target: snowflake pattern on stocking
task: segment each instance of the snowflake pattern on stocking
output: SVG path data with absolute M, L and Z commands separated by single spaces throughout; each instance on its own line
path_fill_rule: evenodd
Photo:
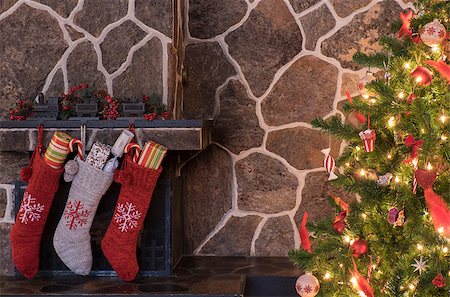
M 34 221 L 38 222 L 40 219 L 45 206 L 40 204 L 41 203 L 36 203 L 36 198 L 32 197 L 28 192 L 25 192 L 24 194 L 22 203 L 19 210 L 18 217 L 21 223 L 26 224 L 28 224 L 29 221 L 34 222 Z
M 121 232 L 126 232 L 130 229 L 137 228 L 138 224 L 138 220 L 141 216 L 142 215 L 136 208 L 136 207 L 133 203 L 129 202 L 125 202 L 125 204 L 121 203 L 118 203 L 117 206 L 116 211 L 114 215 L 114 220 L 118 223 L 118 227 Z
M 85 209 L 85 205 L 79 200 L 69 200 L 66 206 L 66 208 L 64 212 L 64 217 L 66 220 L 66 227 L 68 227 L 70 231 L 71 230 L 76 230 L 77 227 L 85 225 L 89 216 L 91 212 L 87 209 Z

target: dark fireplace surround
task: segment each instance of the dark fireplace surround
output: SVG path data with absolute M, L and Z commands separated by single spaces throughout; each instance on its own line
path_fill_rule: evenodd
M 139 276 L 170 276 L 173 269 L 183 254 L 183 216 L 181 204 L 182 198 L 181 178 L 178 173 L 180 164 L 194 152 L 205 148 L 210 142 L 211 128 L 211 121 L 193 121 L 173 120 L 173 121 L 136 122 L 135 134 L 138 143 L 144 143 L 148 140 L 154 140 L 168 147 L 169 151 L 162 165 L 164 170 L 157 184 L 153 194 L 149 210 L 145 219 L 144 227 L 140 234 L 137 245 L 137 256 L 140 269 Z M 41 242 L 40 261 L 39 271 L 37 277 L 46 277 L 74 275 L 62 262 L 58 257 L 52 245 L 54 232 L 64 210 L 71 184 L 66 182 L 61 178 L 59 188 L 55 196 L 45 227 Z M 91 230 L 91 244 L 93 256 L 93 263 L 92 270 L 89 276 L 112 276 L 116 275 L 101 251 L 100 242 L 111 220 L 116 202 L 120 191 L 120 184 L 113 183 L 100 202 Z M 36 144 L 37 134 L 36 123 L 28 123 L 3 122 L 0 126 L 0 151 L 20 151 L 27 150 L 30 154 Z M 126 121 L 115 121 L 110 127 L 102 128 L 98 122 L 86 123 L 86 147 L 88 150 L 94 141 L 99 141 L 112 145 L 123 129 L 129 125 Z M 80 138 L 80 130 L 75 123 L 54 122 L 46 122 L 43 144 L 47 145 L 55 131 L 63 131 L 74 137 Z M 27 184 L 21 181 L 15 181 L 14 200 L 14 212 L 17 214 Z

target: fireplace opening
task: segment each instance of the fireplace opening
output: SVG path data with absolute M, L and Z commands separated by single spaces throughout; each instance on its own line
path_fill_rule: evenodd
M 137 243 L 137 258 L 140 269 L 139 276 L 170 276 L 171 266 L 171 207 L 170 203 L 171 187 L 171 180 L 162 175 L 157 183 L 144 224 Z M 61 178 L 58 190 L 53 201 L 43 233 L 41 243 L 38 276 L 74 275 L 60 260 L 53 247 L 53 236 L 59 221 L 63 213 L 71 184 L 64 182 Z M 89 276 L 117 276 L 102 252 L 100 243 L 110 223 L 120 191 L 120 185 L 114 182 L 101 200 L 94 219 L 90 233 L 93 261 L 93 265 Z M 17 215 L 27 184 L 18 180 L 15 184 L 15 211 Z

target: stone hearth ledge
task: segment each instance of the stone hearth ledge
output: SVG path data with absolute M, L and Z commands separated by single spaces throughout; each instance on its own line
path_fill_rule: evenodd
M 159 121 L 153 124 L 149 122 L 146 127 L 135 128 L 136 142 L 142 146 L 147 140 L 152 140 L 165 146 L 170 150 L 177 151 L 192 151 L 201 150 L 208 146 L 211 142 L 212 123 L 208 121 Z M 4 121 L 0 127 L 0 152 L 7 151 L 24 152 L 29 151 L 33 151 L 37 143 L 37 128 L 13 127 L 21 125 L 21 123 L 10 122 L 9 127 L 5 128 L 6 125 Z M 127 126 L 120 127 L 120 123 L 112 128 L 101 128 L 99 124 L 88 124 L 86 130 L 86 149 L 89 150 L 93 143 L 97 141 L 112 145 L 120 134 Z M 55 131 L 62 131 L 76 138 L 80 138 L 80 128 L 74 125 L 57 127 L 53 124 L 48 128 L 44 124 L 44 146 L 48 145 Z M 29 127 L 37 127 L 37 125 L 30 124 Z

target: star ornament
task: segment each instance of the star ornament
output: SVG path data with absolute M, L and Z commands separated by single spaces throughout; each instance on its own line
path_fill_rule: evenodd
M 424 258 L 421 255 L 419 260 L 415 259 L 414 258 L 415 264 L 410 265 L 415 268 L 414 272 L 419 272 L 419 276 L 420 274 L 421 276 L 422 272 L 425 272 L 428 265 L 426 265 L 427 261 L 422 259 Z

